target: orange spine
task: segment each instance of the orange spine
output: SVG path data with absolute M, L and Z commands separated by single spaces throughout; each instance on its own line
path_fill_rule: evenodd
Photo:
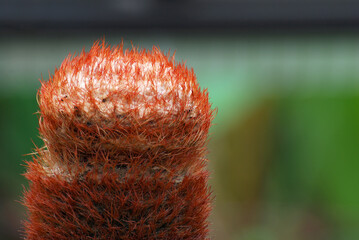
M 208 216 L 210 211 L 211 194 L 207 184 L 208 176 L 206 155 L 207 151 L 208 132 L 213 118 L 213 111 L 208 100 L 208 93 L 199 87 L 192 69 L 188 69 L 184 64 L 175 63 L 173 59 L 155 48 L 150 51 L 133 49 L 123 51 L 123 45 L 114 48 L 106 47 L 104 43 L 95 43 L 91 50 L 74 57 L 68 56 L 47 82 L 43 82 L 39 94 L 40 119 L 39 128 L 45 146 L 37 150 L 38 154 L 28 165 L 26 176 L 30 183 L 29 189 L 25 194 L 24 204 L 28 207 L 29 218 L 25 225 L 27 239 L 208 239 Z

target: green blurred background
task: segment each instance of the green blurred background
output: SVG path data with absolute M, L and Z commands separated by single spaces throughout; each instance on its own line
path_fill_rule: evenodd
M 31 156 L 24 156 L 32 151 L 34 144 L 43 145 L 38 136 L 38 123 L 36 95 L 41 75 L 46 79 L 70 52 L 80 52 L 83 48 L 88 49 L 94 41 L 105 36 L 107 44 L 117 45 L 123 40 L 126 47 L 131 47 L 131 43 L 142 48 L 150 48 L 154 45 L 159 46 L 163 51 L 176 50 L 176 61 L 185 61 L 188 66 L 193 67 L 201 86 L 208 89 L 213 106 L 219 109 L 211 130 L 210 155 L 211 185 L 216 196 L 211 221 L 211 238 L 216 239 L 263 240 L 286 239 L 298 240 L 313 239 L 335 239 L 352 240 L 359 239 L 359 115 L 359 34 L 354 31 L 310 31 L 263 30 L 257 31 L 232 29 L 220 30 L 183 28 L 179 29 L 143 28 L 81 30 L 77 28 L 64 31 L 16 29 L 12 27 L 1 33 L 0 42 L 0 239 L 19 239 L 26 210 L 19 202 L 28 183 L 22 175 L 25 171 L 24 160 L 31 160 Z

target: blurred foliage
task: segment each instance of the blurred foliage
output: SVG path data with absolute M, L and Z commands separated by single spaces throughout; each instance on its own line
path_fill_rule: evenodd
M 19 220 L 24 218 L 25 209 L 20 203 L 23 190 L 23 186 L 27 186 L 25 179 L 21 174 L 25 173 L 25 169 L 23 160 L 32 158 L 24 155 L 30 153 L 34 146 L 31 140 L 36 144 L 40 144 L 37 131 L 38 123 L 37 118 L 34 114 L 37 110 L 37 105 L 35 96 L 36 92 L 32 93 L 28 92 L 20 93 L 7 96 L 0 96 L 0 110 L 1 114 L 0 121 L 0 142 L 1 150 L 0 187 L 1 198 L 0 199 L 0 212 L 4 213 L 6 217 L 0 218 L 0 233 L 1 239 L 19 239 L 19 230 L 22 224 Z
M 355 239 L 352 234 L 358 234 L 359 220 L 359 191 L 356 190 L 356 186 L 359 182 L 358 172 L 359 168 L 359 150 L 358 146 L 359 140 L 359 94 L 328 93 L 321 92 L 291 97 L 284 97 L 281 101 L 279 119 L 277 127 L 279 136 L 279 154 L 278 163 L 274 172 L 278 189 L 282 190 L 281 199 L 290 204 L 307 206 L 314 213 L 321 217 L 323 221 L 329 221 L 327 228 L 330 232 L 337 231 L 340 236 L 335 239 Z
M 25 171 L 22 160 L 30 158 L 25 156 L 25 155 L 30 153 L 34 146 L 32 142 L 40 144 L 37 128 L 38 126 L 38 120 L 35 114 L 37 110 L 36 93 L 24 92 L 26 93 L 19 93 L 9 96 L 0 96 L 0 110 L 1 114 L 0 123 L 0 132 L 1 130 L 0 140 L 2 156 L 2 168 L 0 168 L 0 174 L 1 182 L 9 181 L 14 182 L 14 186 L 11 188 L 15 193 L 20 194 L 22 190 L 21 185 L 24 181 L 24 178 L 18 174 L 13 173 L 24 173 Z
M 352 239 L 358 238 L 359 214 L 359 193 L 356 189 L 359 179 L 359 163 L 358 159 L 359 153 L 359 95 L 331 93 L 323 91 L 291 95 L 281 94 L 264 99 L 256 106 L 246 113 L 244 118 L 231 121 L 231 125 L 214 140 L 212 157 L 216 160 L 214 167 L 216 178 L 214 182 L 217 199 L 216 220 L 226 222 L 226 226 L 216 234 L 233 239 Z M 237 235 L 227 233 L 235 231 Z

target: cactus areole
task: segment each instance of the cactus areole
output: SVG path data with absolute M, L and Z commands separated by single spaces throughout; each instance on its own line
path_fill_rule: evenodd
M 45 146 L 37 149 L 37 154 L 28 162 L 26 177 L 31 183 L 25 194 L 24 203 L 28 210 L 28 219 L 25 225 L 25 239 L 32 239 L 208 239 L 208 217 L 211 207 L 211 193 L 208 185 L 207 152 L 208 133 L 214 113 L 208 100 L 207 90 L 201 90 L 192 69 L 188 69 L 183 63 L 176 63 L 172 56 L 166 55 L 154 47 L 151 51 L 134 49 L 124 51 L 123 44 L 112 48 L 102 43 L 96 42 L 88 52 L 84 51 L 77 56 L 69 56 L 47 81 L 43 81 L 38 97 L 40 111 L 39 130 Z

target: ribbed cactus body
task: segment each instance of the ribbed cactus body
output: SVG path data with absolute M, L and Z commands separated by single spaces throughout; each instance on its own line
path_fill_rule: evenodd
M 172 59 L 155 48 L 151 51 L 139 50 L 123 51 L 122 47 L 111 48 L 96 43 L 88 53 L 84 52 L 75 57 L 68 57 L 47 82 L 43 82 L 39 94 L 40 117 L 39 128 L 45 147 L 38 150 L 38 154 L 28 165 L 26 176 L 30 181 L 30 187 L 25 196 L 25 204 L 28 208 L 29 219 L 26 225 L 26 239 L 206 239 L 208 235 L 208 224 L 207 220 L 210 210 L 211 194 L 207 184 L 208 176 L 206 154 L 207 137 L 213 114 L 208 99 L 208 93 L 200 89 L 193 71 L 188 69 L 182 64 L 176 64 Z

